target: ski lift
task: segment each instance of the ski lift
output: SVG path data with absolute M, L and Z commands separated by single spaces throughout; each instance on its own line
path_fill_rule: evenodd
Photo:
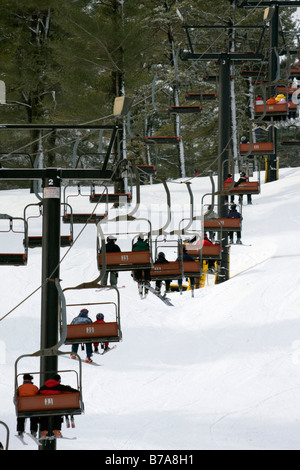
M 280 140 L 280 144 L 283 146 L 296 146 L 300 145 L 299 132 L 299 127 L 294 125 L 291 125 L 286 128 L 279 129 L 281 134 L 280 137 L 283 140 Z M 286 132 L 287 136 L 293 133 L 293 138 L 285 137 L 284 135 Z M 297 135 L 298 132 L 298 137 Z
M 147 175 L 151 175 L 155 174 L 156 170 L 156 169 L 155 165 L 136 165 L 137 170 L 142 174 L 142 173 L 146 173 Z
M 295 66 L 293 67 L 292 67 L 290 71 L 290 75 L 291 77 L 300 78 L 300 66 Z
M 268 95 L 274 95 L 276 87 L 268 82 L 266 83 L 261 83 L 260 86 L 263 92 L 262 95 L 262 99 L 263 103 L 255 101 L 254 108 L 254 115 L 255 119 L 266 121 L 271 120 L 282 120 L 287 118 L 289 113 L 288 97 L 286 94 L 286 100 L 272 103 L 270 103 L 270 99 L 267 99 L 267 88 L 270 88 L 271 92 L 268 92 Z
M 240 151 L 241 155 L 270 155 L 274 154 L 274 146 L 273 142 L 253 142 L 249 143 L 240 143 Z
M 221 247 L 219 243 L 217 243 L 210 245 L 204 245 L 200 240 L 198 244 L 193 244 L 193 243 L 185 245 L 186 247 L 187 253 L 196 259 L 198 259 L 204 261 L 219 261 L 221 258 L 221 254 L 222 252 Z M 202 243 L 202 247 L 201 244 Z
M 171 238 L 164 233 L 157 236 L 154 241 L 154 251 L 155 255 L 154 257 L 157 261 L 158 257 L 158 253 L 161 249 L 167 257 L 169 263 L 160 263 L 156 261 L 153 266 L 150 272 L 151 279 L 152 281 L 163 280 L 172 280 L 181 279 L 183 276 L 183 268 L 182 261 L 178 260 L 181 252 L 180 247 L 182 243 L 181 239 L 179 237 L 175 238 Z M 176 260 L 169 260 L 169 256 L 168 251 L 174 252 L 174 248 L 176 248 L 175 252 L 176 254 Z M 167 254 L 165 253 L 167 250 Z
M 46 395 L 42 394 L 31 396 L 18 396 L 18 382 L 19 376 L 24 374 L 24 372 L 20 373 L 18 371 L 19 362 L 25 358 L 42 357 L 51 357 L 56 356 L 57 358 L 64 355 L 70 355 L 70 352 L 62 351 L 58 349 L 63 345 L 66 338 L 66 316 L 65 299 L 58 279 L 55 279 L 55 283 L 61 303 L 61 314 L 63 327 L 61 332 L 61 336 L 57 344 L 50 348 L 42 349 L 35 352 L 36 353 L 21 355 L 15 362 L 15 382 L 14 401 L 17 417 L 28 417 L 59 416 L 70 416 L 79 415 L 84 412 L 84 405 L 82 397 L 82 367 L 80 357 L 76 354 L 77 359 L 76 364 L 78 364 L 78 370 L 72 369 L 68 369 L 51 371 L 47 371 L 47 375 L 67 373 L 71 373 L 76 385 L 76 392 L 68 393 Z M 30 372 L 26 369 L 26 373 L 33 375 L 41 376 L 42 371 L 36 371 Z
M 249 129 L 247 133 L 250 137 L 250 139 L 244 136 L 241 137 L 239 147 L 240 155 L 243 157 L 251 157 L 254 155 L 260 156 L 267 155 L 273 155 L 275 151 L 274 146 L 273 140 L 269 135 L 269 126 L 260 123 L 259 125 L 253 124 L 249 125 Z M 266 135 L 263 135 L 263 131 L 266 131 Z
M 202 109 L 202 107 L 200 106 L 170 106 L 169 110 L 171 114 L 172 113 L 179 114 L 184 114 L 201 113 Z
M 120 342 L 122 339 L 122 335 L 120 319 L 120 295 L 117 287 L 112 286 L 108 289 L 115 291 L 117 297 L 117 301 L 101 301 L 90 302 L 86 301 L 77 303 L 63 303 L 63 308 L 67 308 L 70 309 L 76 307 L 82 308 L 83 307 L 111 307 L 113 311 L 114 321 L 107 321 L 103 323 L 71 324 L 67 324 L 66 329 L 66 333 L 64 343 L 66 345 L 87 343 L 102 342 Z M 64 289 L 63 293 L 68 290 L 77 290 L 81 289 L 88 290 L 95 290 L 100 291 L 109 288 L 98 285 L 97 280 L 91 283 L 86 283 L 73 287 Z M 67 315 L 62 315 L 62 322 L 65 317 Z M 62 323 L 62 332 L 65 326 Z
M 108 189 L 106 186 L 102 193 L 97 193 L 95 189 L 95 185 L 92 185 L 92 191 L 90 197 L 90 202 L 99 203 L 97 202 L 106 203 L 110 203 L 123 202 L 130 203 L 132 198 L 132 194 L 130 193 L 108 193 Z
M 249 194 L 254 195 L 260 193 L 260 178 L 259 163 L 255 156 L 252 158 L 245 160 L 245 166 L 246 166 L 245 170 L 249 172 L 250 165 L 255 167 L 257 169 L 258 179 L 255 181 L 246 181 L 240 182 L 236 187 L 236 183 L 233 177 L 232 182 L 228 181 L 223 183 L 223 190 L 215 192 L 216 196 L 220 194 L 227 196 L 238 195 L 245 195 Z M 224 160 L 223 164 L 227 163 Z
M 263 104 L 255 105 L 255 117 L 260 119 L 267 120 L 273 117 L 274 118 L 282 118 L 287 116 L 288 114 L 289 107 L 287 102 L 284 103 L 268 104 L 267 103 Z
M 71 205 L 67 202 L 72 198 L 76 198 L 81 196 L 90 198 L 90 194 L 82 194 L 82 188 L 78 183 L 77 188 L 77 193 L 73 194 L 66 195 L 66 192 L 69 185 L 66 185 L 64 189 L 64 211 L 62 219 L 64 223 L 69 223 L 73 222 L 73 224 L 97 223 L 104 218 L 107 217 L 108 208 L 106 203 L 106 208 L 104 212 L 99 214 L 92 212 L 74 212 Z
M 133 251 L 131 250 L 119 252 L 106 252 L 105 241 L 105 236 L 99 223 L 97 226 L 98 230 L 97 243 L 97 252 L 98 268 L 101 272 L 106 270 L 111 271 L 131 271 L 137 269 L 150 269 L 152 266 L 151 241 L 151 224 L 148 219 L 133 219 L 135 220 L 125 219 L 123 217 L 119 220 L 126 222 L 126 226 L 123 230 L 121 229 L 114 231 L 113 235 L 117 236 L 133 236 L 132 241 L 132 247 L 140 233 L 143 233 L 146 238 L 149 239 L 149 250 L 141 251 Z M 149 230 L 142 232 L 139 230 L 129 229 L 130 222 L 139 222 L 143 220 L 149 225 Z M 109 232 L 105 235 L 109 236 Z
M 42 217 L 42 202 L 34 204 L 29 204 L 24 208 L 25 234 L 24 244 L 27 243 L 27 247 L 29 248 L 42 247 L 42 235 L 28 235 L 29 229 L 29 219 L 38 218 Z M 70 234 L 64 234 L 60 236 L 60 247 L 68 247 L 72 245 L 73 241 L 73 228 L 72 217 L 70 223 Z M 37 215 L 27 215 L 28 211 L 33 207 L 37 207 L 38 211 Z
M 249 70 L 245 69 L 240 71 L 240 75 L 245 78 L 249 78 L 262 79 L 266 77 L 266 72 L 261 70 Z
M 176 247 L 177 256 L 175 261 L 168 261 L 168 263 L 161 263 L 155 262 L 150 272 L 151 278 L 152 281 L 161 280 L 178 280 L 184 277 L 200 277 L 202 274 L 201 270 L 201 266 L 199 262 L 189 261 L 183 261 L 182 252 L 183 254 L 183 244 L 181 238 L 175 239 L 168 239 L 164 236 L 163 240 L 159 240 L 159 236 L 155 241 L 155 252 L 157 253 L 159 249 L 164 248 L 165 250 L 172 247 Z
M 26 222 L 24 218 L 18 217 L 14 217 L 7 214 L 0 214 L 0 233 L 6 233 L 23 234 L 23 241 L 27 231 Z M 25 243 L 25 251 L 21 252 L 5 252 L 0 253 L 0 265 L 23 266 L 27 264 L 28 254 L 27 246 Z M 17 227 L 19 221 L 20 223 L 20 228 Z
M 204 229 L 207 231 L 218 232 L 222 231 L 231 232 L 236 231 L 240 231 L 242 227 L 242 223 L 241 219 L 223 218 L 220 218 L 216 219 L 208 219 L 204 220 Z
M 9 438 L 10 434 L 9 429 L 7 425 L 7 424 L 2 421 L 0 421 L 0 423 L 3 427 L 4 426 L 6 433 L 6 435 L 5 448 L 1 450 L 8 450 L 9 444 Z
M 106 270 L 111 271 L 129 271 L 137 269 L 150 269 L 152 266 L 152 246 L 151 248 L 152 226 L 150 220 L 146 218 L 138 218 L 134 216 L 138 209 L 140 204 L 140 185 L 139 174 L 134 164 L 131 164 L 136 178 L 136 203 L 134 208 L 127 214 L 121 215 L 111 219 L 107 219 L 100 221 L 97 225 L 97 258 L 98 268 L 101 272 L 101 279 L 105 274 Z M 119 252 L 106 253 L 105 237 L 110 235 L 126 237 L 127 240 L 129 235 L 133 236 L 131 244 L 131 250 Z M 149 250 L 141 251 L 133 251 L 132 248 L 136 238 L 138 237 L 141 232 L 149 241 Z M 104 234 L 102 227 L 103 225 L 107 226 L 112 223 L 116 228 L 113 233 L 108 231 Z M 140 229 L 142 223 L 146 224 L 146 230 Z M 138 229 L 131 228 L 135 223 Z
M 207 82 L 212 82 L 217 83 L 218 80 L 218 76 L 216 75 L 208 74 L 203 76 L 203 80 Z
M 155 144 L 173 144 L 178 145 L 180 141 L 180 137 L 178 136 L 149 136 L 145 138 L 145 143 L 154 145 Z
M 110 193 L 108 190 L 107 184 L 101 184 L 103 189 L 100 193 L 96 192 L 94 183 L 92 184 L 91 189 L 90 202 L 94 203 L 99 202 L 106 203 L 107 208 L 108 203 L 119 203 L 121 204 L 126 203 L 130 203 L 132 199 L 132 192 L 122 193 Z M 128 171 L 131 181 L 131 188 L 132 186 L 132 178 L 133 176 L 132 167 L 127 160 L 122 160 L 117 164 L 117 168 L 115 168 L 115 173 L 119 171 L 121 178 L 128 177 Z M 121 167 L 124 163 L 125 167 L 123 170 Z
M 70 354 L 70 352 L 64 352 L 52 349 L 44 349 L 31 354 L 26 354 L 19 357 L 15 363 L 15 382 L 14 401 L 17 418 L 24 418 L 50 416 L 55 416 L 59 415 L 63 416 L 67 415 L 71 416 L 83 414 L 84 410 L 84 406 L 82 398 L 82 379 L 81 362 L 79 356 L 77 361 L 79 369 L 78 370 L 69 369 L 53 371 L 53 374 L 71 373 L 75 379 L 77 391 L 70 393 L 52 394 L 46 395 L 40 394 L 32 396 L 18 396 L 18 382 L 20 375 L 24 375 L 24 372 L 20 373 L 18 371 L 18 365 L 19 361 L 27 357 L 36 357 L 57 355 L 58 356 Z M 33 375 L 40 376 L 42 372 L 32 371 L 34 372 L 25 371 Z M 50 370 L 48 374 L 52 374 Z
M 197 101 L 195 100 L 205 101 L 210 100 L 208 101 L 215 100 L 216 100 L 217 94 L 212 92 L 208 93 L 204 93 L 188 92 L 185 96 L 186 100 L 191 101 Z
M 98 268 L 101 272 L 101 278 L 104 276 L 106 271 L 129 271 L 149 269 L 153 268 L 152 253 L 152 236 L 165 234 L 171 219 L 170 202 L 170 193 L 166 183 L 163 179 L 162 182 L 166 193 L 167 201 L 167 217 L 165 222 L 157 229 L 153 230 L 152 225 L 149 219 L 133 217 L 135 213 L 138 209 L 140 204 L 140 191 L 139 174 L 135 166 L 136 176 L 136 205 L 130 213 L 100 222 L 97 226 L 97 256 Z M 102 225 L 110 223 L 118 223 L 118 230 L 114 231 L 113 235 L 125 235 L 127 240 L 129 235 L 133 235 L 130 251 L 107 253 L 105 243 L 105 236 L 110 236 L 108 231 L 105 235 L 102 229 Z M 137 231 L 129 228 L 131 224 L 140 226 L 142 222 L 146 223 L 146 229 L 141 232 L 149 239 L 149 250 L 143 251 L 132 251 L 133 245 L 141 230 Z M 125 225 L 125 230 L 120 232 L 122 221 Z

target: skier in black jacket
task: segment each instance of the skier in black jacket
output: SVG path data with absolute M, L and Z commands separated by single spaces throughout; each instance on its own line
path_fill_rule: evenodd
M 237 211 L 236 206 L 237 208 L 236 204 L 232 204 L 228 213 L 228 218 L 237 218 L 242 219 L 241 214 Z M 242 244 L 241 239 L 241 231 L 238 231 L 236 232 L 237 236 L 237 244 Z M 230 234 L 230 243 L 233 243 L 233 238 L 234 232 L 229 232 Z
M 117 239 L 114 235 L 109 235 L 107 238 L 107 242 L 105 246 L 106 248 L 106 253 L 118 252 L 122 252 L 119 246 L 115 243 Z M 102 278 L 101 285 L 106 287 L 108 279 L 108 275 L 110 272 L 110 285 L 113 286 L 117 286 L 118 276 L 118 272 L 112 271 L 111 272 L 107 271 L 106 272 L 103 279 Z
M 55 374 L 52 378 L 46 381 L 44 385 L 40 388 L 39 393 L 42 395 L 54 395 L 61 394 L 78 392 L 78 390 L 74 389 L 70 386 L 60 384 L 61 378 L 59 374 Z M 58 415 L 53 417 L 53 425 L 54 429 L 53 433 L 55 438 L 61 438 L 62 436 L 61 432 L 61 428 L 63 417 Z M 47 425 L 48 427 L 48 417 L 41 417 L 40 421 L 41 437 L 46 438 L 48 434 Z

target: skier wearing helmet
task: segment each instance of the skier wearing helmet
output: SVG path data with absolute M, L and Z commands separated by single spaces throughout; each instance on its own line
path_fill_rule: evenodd
M 104 314 L 102 313 L 98 313 L 96 316 L 96 321 L 93 323 L 105 323 L 104 320 Z M 103 348 L 105 352 L 106 351 L 109 349 L 109 343 L 107 342 L 103 343 L 105 344 L 101 343 L 101 348 Z M 98 348 L 99 344 L 100 343 L 94 343 L 94 352 L 97 353 L 99 352 Z

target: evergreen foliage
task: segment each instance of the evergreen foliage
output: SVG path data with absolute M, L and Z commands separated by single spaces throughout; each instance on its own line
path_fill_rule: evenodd
M 233 0 L 215 0 L 213 11 L 210 2 L 202 0 L 143 0 L 139 2 L 132 0 L 2 0 L 0 7 L 0 34 L 1 40 L 0 61 L 0 79 L 6 83 L 7 104 L 0 106 L 1 123 L 66 123 L 70 124 L 93 123 L 105 124 L 117 122 L 112 113 L 114 98 L 124 94 L 135 98 L 129 118 L 125 120 L 127 156 L 137 162 L 156 164 L 159 176 L 166 177 L 191 176 L 195 168 L 203 174 L 209 169 L 216 170 L 218 151 L 218 100 L 191 103 L 203 106 L 201 114 L 188 114 L 175 117 L 169 113 L 169 106 L 173 104 L 187 105 L 186 92 L 218 93 L 218 84 L 204 81 L 205 75 L 217 75 L 218 67 L 215 61 L 181 61 L 181 53 L 190 49 L 183 25 L 203 25 L 212 27 L 193 31 L 193 46 L 200 52 L 253 49 L 259 41 L 262 28 L 247 30 L 247 25 L 262 25 L 263 9 L 238 8 Z M 77 132 L 41 133 L 37 131 L 1 131 L 0 158 L 5 166 L 31 166 L 39 154 L 39 146 L 42 142 L 46 165 L 72 165 L 72 150 L 78 138 Z M 265 59 L 262 63 L 236 65 L 233 70 L 238 127 L 237 137 L 248 131 L 249 105 L 249 81 L 240 76 L 241 67 L 268 69 L 269 39 L 267 30 L 261 44 Z M 77 151 L 82 163 L 95 164 L 99 156 L 99 134 L 86 132 L 80 140 Z M 182 146 L 146 146 L 143 139 L 149 135 L 174 135 L 179 129 Z M 284 29 L 292 29 L 291 15 L 294 8 L 283 8 L 280 17 Z M 295 48 L 294 39 L 292 33 L 280 47 Z M 245 28 L 236 30 L 235 35 L 230 27 L 233 23 Z M 18 153 L 17 156 L 2 156 L 11 152 Z M 225 29 L 213 29 L 217 25 L 222 25 Z M 295 59 L 288 56 L 287 61 Z

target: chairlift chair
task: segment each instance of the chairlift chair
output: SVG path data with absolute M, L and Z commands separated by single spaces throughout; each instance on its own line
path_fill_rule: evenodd
M 261 70 L 249 70 L 245 69 L 240 71 L 240 75 L 245 78 L 262 78 L 266 77 L 266 72 Z
M 3 425 L 5 429 L 6 433 L 6 437 L 4 450 L 8 450 L 9 446 L 9 439 L 10 435 L 9 428 L 5 422 L 1 421 L 0 420 L 0 425 Z
M 29 248 L 42 247 L 42 235 L 28 235 L 29 227 L 29 219 L 38 218 L 42 216 L 42 202 L 34 204 L 28 204 L 24 209 L 25 230 L 27 231 L 27 235 L 26 235 L 24 240 L 24 244 L 27 243 L 27 247 Z M 72 245 L 73 241 L 73 228 L 72 217 L 69 224 L 70 226 L 70 234 L 62 234 L 60 237 L 60 247 L 68 247 Z M 38 215 L 26 215 L 30 207 L 38 207 Z M 71 212 L 71 207 L 70 210 Z
M 70 373 L 75 374 L 77 392 L 45 395 L 40 394 L 32 396 L 18 396 L 18 378 L 25 373 L 18 373 L 18 364 L 20 360 L 26 357 L 39 357 L 43 355 L 63 355 L 70 354 L 70 352 L 66 352 L 50 350 L 40 350 L 35 353 L 22 355 L 15 361 L 15 382 L 14 401 L 17 418 L 25 418 L 51 416 L 79 415 L 84 412 L 84 406 L 82 398 L 81 362 L 79 356 L 78 357 L 79 361 L 75 362 L 79 367 L 78 371 L 72 369 L 68 369 L 53 371 L 53 375 L 55 374 Z M 33 372 L 25 371 L 33 375 L 41 376 L 41 372 Z
M 149 228 L 147 232 L 147 237 L 150 238 L 149 243 L 150 249 L 145 251 L 134 251 L 110 252 L 106 252 L 105 245 L 105 236 L 109 236 L 109 232 L 104 236 L 103 232 L 101 233 L 101 224 L 98 224 L 99 231 L 98 232 L 101 236 L 101 238 L 97 237 L 97 254 L 98 268 L 101 272 L 105 266 L 106 271 L 130 271 L 138 269 L 149 269 L 153 266 L 151 248 L 151 225 L 150 220 L 144 219 L 149 224 Z M 133 236 L 132 245 L 140 232 L 128 229 L 125 231 L 119 230 L 112 235 L 119 236 L 125 235 L 127 236 Z M 134 219 L 132 220 L 126 220 L 126 223 L 141 221 L 142 219 Z
M 202 248 L 200 245 L 188 244 L 186 246 L 187 253 L 192 256 L 196 259 L 199 259 L 203 261 L 212 261 L 210 260 L 219 261 L 221 258 L 221 245 L 217 243 L 216 243 L 212 245 L 202 245 Z
M 125 193 L 121 193 L 109 192 L 108 189 L 107 184 L 99 184 L 102 188 L 101 192 L 96 192 L 95 184 L 92 184 L 91 187 L 90 202 L 95 203 L 101 202 L 106 204 L 106 208 L 108 203 L 131 203 L 132 197 L 132 191 Z M 132 180 L 133 176 L 133 169 L 131 164 L 126 160 L 120 160 L 120 161 L 115 168 L 114 172 L 119 174 L 121 178 L 127 177 L 127 179 L 129 178 Z M 132 187 L 132 181 L 130 186 Z
M 114 313 L 114 321 L 108 321 L 104 323 L 68 324 L 66 326 L 66 332 L 64 340 L 64 344 L 68 345 L 72 344 L 76 344 L 100 342 L 120 342 L 122 339 L 122 335 L 120 317 L 120 295 L 117 287 L 113 286 L 109 289 L 116 293 L 116 301 L 101 301 L 89 302 L 85 301 L 78 303 L 63 303 L 63 308 L 67 309 L 72 307 L 76 307 L 80 308 L 85 307 L 92 308 L 90 307 L 112 306 Z M 69 288 L 63 290 L 64 295 L 67 290 L 81 290 L 85 291 L 96 288 L 98 297 L 100 291 L 105 289 L 107 292 L 107 287 L 100 286 L 97 281 Z M 64 320 L 67 316 L 66 313 L 61 316 L 62 326 L 62 332 L 64 329 Z
M 280 129 L 280 145 L 283 146 L 296 146 L 300 145 L 300 138 L 299 140 L 300 128 L 295 125 L 291 125 L 286 128 L 284 128 Z M 292 139 L 288 136 L 292 134 L 294 134 L 293 135 Z
M 96 192 L 94 184 L 92 187 L 92 191 L 90 197 L 90 202 L 94 203 L 99 202 L 114 203 L 122 201 L 126 201 L 124 202 L 129 203 L 131 202 L 132 197 L 131 193 L 108 193 L 108 191 L 106 187 L 105 192 L 99 193 Z
M 68 184 L 64 189 L 64 211 L 62 219 L 64 223 L 83 224 L 88 223 L 92 223 L 97 224 L 101 220 L 107 216 L 108 211 L 107 204 L 104 212 L 100 213 L 88 212 L 74 212 L 72 206 L 69 202 L 70 198 L 75 198 L 81 196 L 90 198 L 90 194 L 83 195 L 81 189 L 80 185 L 77 185 L 77 193 L 75 194 L 66 195 L 66 191 L 68 187 Z
M 241 155 L 245 154 L 252 155 L 270 155 L 274 154 L 274 146 L 273 142 L 254 142 L 250 143 L 240 143 L 240 153 Z
M 148 175 L 151 175 L 155 174 L 156 170 L 156 169 L 155 165 L 136 165 L 137 170 L 142 174 L 144 173 Z
M 217 97 L 216 93 L 211 92 L 209 93 L 203 93 L 189 92 L 185 94 L 185 99 L 189 101 L 194 101 L 198 100 L 202 101 L 211 100 L 216 100 L 216 96 Z
M 18 217 L 14 217 L 7 214 L 0 214 L 0 227 L 2 224 L 2 220 L 9 222 L 7 228 L 0 229 L 0 233 L 10 233 L 19 234 L 23 235 L 23 241 L 25 237 L 26 239 L 27 227 L 26 220 L 25 222 L 24 218 Z M 23 266 L 27 264 L 28 257 L 28 253 L 27 244 L 24 244 L 25 250 L 22 252 L 5 252 L 0 253 L 0 265 Z M 21 231 L 14 227 L 17 223 L 17 221 L 20 221 L 20 224 L 22 227 Z
M 202 109 L 202 107 L 200 106 L 170 106 L 169 111 L 171 112 L 169 113 L 182 114 L 186 114 L 201 113 Z
M 205 75 L 203 76 L 203 80 L 207 82 L 212 82 L 216 83 L 218 80 L 218 76 L 216 75 L 209 74 L 211 75 Z
M 180 141 L 180 137 L 178 136 L 149 136 L 145 138 L 145 143 L 154 145 L 157 144 L 173 144 L 178 145 Z

